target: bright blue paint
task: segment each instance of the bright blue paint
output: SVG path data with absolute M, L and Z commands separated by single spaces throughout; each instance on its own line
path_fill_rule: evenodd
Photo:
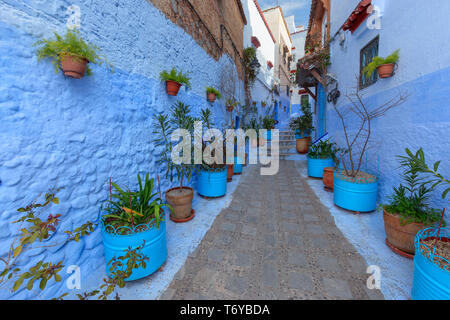
M 270 141 L 271 139 L 271 135 L 272 137 L 271 132 L 271 130 L 267 130 L 266 136 L 266 140 Z
M 5 255 L 18 226 L 10 223 L 18 218 L 16 209 L 32 202 L 39 194 L 54 186 L 65 187 L 59 194 L 60 204 L 47 213 L 62 213 L 61 232 L 53 238 L 58 242 L 65 242 L 64 230 L 70 230 L 88 221 L 97 222 L 100 205 L 107 198 L 109 178 L 121 185 L 137 188 L 137 174 L 150 173 L 150 177 L 160 176 L 162 192 L 176 185 L 165 179 L 164 169 L 155 164 L 158 148 L 152 142 L 152 118 L 155 113 L 164 112 L 178 100 L 191 105 L 194 116 L 199 116 L 202 108 L 211 107 L 214 122 L 219 129 L 230 119 L 222 100 L 210 105 L 205 98 L 205 86 L 219 86 L 217 75 L 230 60 L 225 54 L 218 62 L 210 57 L 189 35 L 166 19 L 162 13 L 145 0 L 132 0 L 125 2 L 97 2 L 78 0 L 70 3 L 80 5 L 82 16 L 82 34 L 86 40 L 99 46 L 103 53 L 116 68 L 113 74 L 104 67 L 92 66 L 94 75 L 80 80 L 67 79 L 60 73 L 56 75 L 49 61 L 36 62 L 34 43 L 43 34 L 50 38 L 53 31 L 65 32 L 67 2 L 60 0 L 54 0 L 51 6 L 43 6 L 42 2 L 31 2 L 23 8 L 13 0 L 8 6 L 0 2 L 0 56 L 0 118 L 2 122 L 0 133 L 0 201 L 2 208 L 0 217 L 0 256 Z M 42 258 L 54 262 L 63 261 L 66 266 L 79 265 L 83 277 L 104 266 L 105 262 L 100 227 L 94 233 L 78 242 L 51 248 L 38 255 L 34 252 L 24 255 L 17 265 L 23 270 L 32 266 Z M 193 89 L 187 91 L 183 86 L 176 98 L 166 95 L 164 83 L 158 80 L 159 71 L 173 67 L 191 74 Z M 61 283 L 50 282 L 41 298 L 52 298 L 66 292 L 65 281 L 69 276 L 63 268 Z M 35 293 L 22 289 L 15 293 L 5 290 L 0 290 L 0 298 L 29 299 L 35 297 Z M 189 186 L 193 186 L 197 177 L 193 177 Z M 8 11 L 12 6 L 18 13 Z M 239 82 L 242 92 L 243 84 Z
M 236 157 L 234 158 L 233 173 L 236 174 L 241 174 L 243 169 L 243 162 L 242 158 Z
M 429 229 L 422 230 L 416 235 L 415 244 L 416 253 L 414 260 L 414 275 L 413 286 L 411 294 L 413 300 L 450 300 L 450 270 L 445 270 L 439 267 L 429 259 L 424 256 L 424 254 L 430 255 L 433 249 L 420 244 L 420 242 L 429 237 L 436 237 L 438 232 L 437 228 L 427 228 Z M 446 237 L 446 235 L 450 235 L 450 229 L 446 228 L 441 229 L 440 237 Z M 435 259 L 441 263 L 445 261 Z
M 275 121 L 279 121 L 278 116 L 278 112 L 279 106 L 277 102 L 276 101 L 274 109 L 275 115 L 274 117 Z
M 318 98 L 317 107 L 318 111 L 317 126 L 316 125 L 317 129 L 318 136 L 322 136 L 325 134 L 326 130 L 326 93 L 324 88 L 321 83 L 318 86 L 318 95 L 317 100 Z
M 166 221 L 161 221 L 157 229 L 156 224 L 143 232 L 134 232 L 129 235 L 119 235 L 108 232 L 106 230 L 110 231 L 111 229 L 102 225 L 102 235 L 104 250 L 106 269 L 106 273 L 110 275 L 110 270 L 111 264 L 107 264 L 115 257 L 117 258 L 125 255 L 125 251 L 130 247 L 134 249 L 140 246 L 145 242 L 144 248 L 140 252 L 149 258 L 145 268 L 141 267 L 133 271 L 130 277 L 125 280 L 128 281 L 132 281 L 140 279 L 150 275 L 159 269 L 166 260 L 168 255 L 166 236 Z M 122 263 L 127 263 L 125 259 Z M 151 222 L 150 225 L 151 225 L 156 222 Z
M 197 182 L 197 192 L 201 195 L 207 197 L 213 198 L 217 197 L 221 197 L 225 195 L 227 190 L 227 166 L 223 171 L 216 172 L 212 172 L 201 170 Z
M 371 212 L 377 209 L 377 197 L 378 181 L 371 183 L 355 183 L 342 180 L 335 170 L 334 179 L 334 203 L 338 206 L 344 209 L 357 212 Z
M 295 133 L 296 140 L 297 139 L 301 139 L 306 138 L 310 136 L 310 133 L 305 133 L 302 135 L 300 130 L 296 130 Z
M 323 170 L 328 167 L 335 167 L 333 159 L 330 158 L 326 159 L 315 159 L 307 157 L 308 176 L 318 178 L 323 178 Z

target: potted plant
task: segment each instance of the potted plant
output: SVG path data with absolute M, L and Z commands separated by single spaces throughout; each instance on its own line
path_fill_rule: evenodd
M 394 68 L 397 63 L 399 59 L 399 49 L 388 56 L 384 58 L 378 56 L 373 58 L 372 62 L 365 67 L 363 71 L 367 77 L 371 77 L 373 73 L 377 70 L 380 78 L 388 78 L 393 76 Z
M 172 153 L 175 147 L 176 143 L 171 140 L 172 134 L 176 129 L 186 129 L 190 134 L 191 141 L 183 141 L 186 143 L 193 143 L 194 119 L 190 114 L 190 107 L 181 102 L 177 102 L 171 107 L 170 116 L 166 114 L 154 115 L 154 140 L 156 145 L 162 147 L 159 156 L 157 163 L 165 166 L 166 170 L 166 175 L 173 183 L 175 171 L 179 186 L 168 190 L 165 193 L 167 202 L 171 205 L 171 211 L 170 219 L 175 222 L 186 222 L 191 220 L 194 216 L 194 210 L 192 209 L 193 189 L 184 185 L 185 181 L 190 181 L 195 170 L 195 165 L 193 164 L 193 148 L 191 148 L 191 154 L 186 156 L 191 158 L 187 163 L 183 161 L 175 161 L 172 157 Z
M 226 104 L 226 108 L 228 112 L 233 112 L 234 108 L 237 107 L 238 103 L 238 102 L 232 99 L 227 99 Z
M 324 141 L 320 141 L 317 143 L 312 145 L 309 151 L 307 156 L 307 160 L 308 176 L 316 178 L 323 178 L 324 174 L 324 169 L 328 167 L 334 167 L 337 162 L 337 154 L 339 151 L 335 143 L 332 143 L 328 140 Z
M 212 87 L 208 87 L 206 88 L 207 98 L 210 103 L 214 103 L 216 99 L 216 98 L 221 99 L 221 93 L 216 89 Z
M 266 101 L 262 101 L 261 104 L 262 107 L 265 108 L 267 104 L 267 102 Z
M 415 239 L 414 276 L 412 292 L 412 299 L 417 300 L 450 300 L 450 228 L 446 227 L 444 222 L 445 208 L 440 219 L 439 226 L 423 229 L 418 233 Z M 415 155 L 408 149 L 406 149 L 407 156 L 401 157 L 404 161 L 410 161 L 414 162 L 414 167 L 418 168 L 419 172 L 431 177 L 430 182 L 433 188 L 440 186 L 445 186 L 444 190 L 442 194 L 442 199 L 449 198 L 450 190 L 450 180 L 445 178 L 438 172 L 441 161 L 436 162 L 431 168 L 427 165 L 422 148 Z
M 303 154 L 307 154 L 308 152 L 309 146 L 311 139 L 310 135 L 314 128 L 312 124 L 312 117 L 311 108 L 309 102 L 306 102 L 301 105 L 301 107 L 303 114 L 302 116 L 295 118 L 290 121 L 290 128 L 295 132 L 296 142 L 296 148 L 298 153 Z
M 203 158 L 203 162 L 199 167 L 199 174 L 197 184 L 197 191 L 201 196 L 211 198 L 216 198 L 225 196 L 227 189 L 227 175 L 228 169 L 223 157 L 217 164 L 215 150 L 213 150 L 210 160 Z M 210 109 L 204 109 L 202 112 L 201 119 L 204 125 L 204 129 L 209 130 L 214 126 L 211 120 L 211 113 Z M 207 149 L 211 142 L 202 142 L 202 154 L 205 154 L 205 149 Z
M 117 256 L 121 255 L 129 248 L 134 249 L 139 247 L 145 242 L 142 252 L 145 256 L 150 257 L 149 261 L 138 269 L 134 269 L 129 277 L 124 280 L 129 281 L 140 279 L 149 275 L 158 270 L 167 258 L 165 208 L 170 206 L 163 204 L 157 192 L 154 191 L 154 179 L 149 179 L 148 173 L 143 184 L 140 176 L 138 175 L 139 188 L 137 191 L 125 190 L 114 183 L 110 181 L 110 196 L 102 210 L 101 224 L 105 258 L 107 263 L 106 268 L 107 273 L 109 274 L 112 260 Z
M 64 37 L 55 32 L 55 39 L 42 39 L 36 42 L 34 46 L 41 46 L 37 51 L 37 59 L 40 61 L 45 58 L 51 58 L 56 72 L 61 68 L 65 76 L 76 79 L 79 79 L 83 77 L 85 73 L 89 76 L 92 75 L 92 71 L 87 64 L 90 63 L 101 65 L 106 62 L 105 58 L 98 55 L 99 48 L 97 46 L 87 43 L 82 39 L 78 30 L 74 29 L 75 30 L 67 30 L 66 34 Z
M 429 207 L 427 202 L 429 195 L 433 188 L 430 185 L 430 181 L 424 181 L 424 177 L 420 175 L 420 168 L 417 163 L 408 158 L 400 157 L 401 166 L 403 169 L 402 177 L 405 185 L 401 184 L 398 188 L 394 188 L 394 192 L 388 205 L 383 206 L 383 215 L 387 239 L 386 244 L 397 253 L 409 258 L 413 258 L 415 251 L 415 237 L 418 232 L 425 227 L 429 227 L 439 221 L 440 217 L 440 210 L 434 209 Z
M 400 91 L 395 97 L 377 106 L 369 106 L 365 101 L 364 97 L 357 88 L 356 91 L 347 95 L 350 104 L 338 107 L 334 105 L 333 106 L 342 124 L 345 144 L 345 149 L 348 150 L 341 161 L 343 168 L 336 169 L 334 175 L 334 203 L 338 206 L 349 211 L 360 212 L 368 212 L 375 211 L 377 207 L 378 179 L 377 175 L 362 171 L 362 164 L 371 140 L 373 121 L 378 118 L 383 116 L 390 110 L 404 103 L 407 99 L 408 94 Z M 349 129 L 350 124 L 352 129 Z
M 169 73 L 165 70 L 163 70 L 160 74 L 160 78 L 161 80 L 166 82 L 166 89 L 168 94 L 172 96 L 177 96 L 178 93 L 181 86 L 184 85 L 188 88 L 191 88 L 190 79 L 189 75 L 184 73 L 180 71 L 179 72 L 174 68 L 173 67 Z

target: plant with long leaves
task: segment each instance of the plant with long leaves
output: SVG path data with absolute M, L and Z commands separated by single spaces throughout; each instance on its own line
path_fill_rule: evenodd
M 430 225 L 440 220 L 440 210 L 429 207 L 428 202 L 430 194 L 433 189 L 431 185 L 430 181 L 425 181 L 424 177 L 420 175 L 422 169 L 420 164 L 413 159 L 401 156 L 397 156 L 400 161 L 401 168 L 403 168 L 402 177 L 405 185 L 401 184 L 398 188 L 394 187 L 394 194 L 390 197 L 391 203 L 384 208 L 389 212 L 394 214 L 398 214 L 402 217 L 403 223 L 412 223 L 410 222 L 422 223 L 426 225 Z
M 37 51 L 38 62 L 45 58 L 51 58 L 56 72 L 60 71 L 59 70 L 62 57 L 69 55 L 80 60 L 86 59 L 91 63 L 101 65 L 105 62 L 111 67 L 112 67 L 103 56 L 99 56 L 97 53 L 100 49 L 96 46 L 85 42 L 81 37 L 79 30 L 76 29 L 72 30 L 68 30 L 64 37 L 55 32 L 54 34 L 55 38 L 54 40 L 46 39 L 45 38 L 38 41 L 33 45 L 37 46 L 41 46 Z M 92 75 L 92 70 L 86 65 L 86 73 L 88 76 Z
M 116 232 L 127 233 L 136 226 L 147 224 L 155 218 L 156 227 L 159 228 L 160 223 L 163 218 L 163 213 L 164 207 L 169 207 L 169 205 L 163 203 L 158 196 L 158 192 L 154 192 L 154 179 L 149 179 L 148 172 L 143 183 L 140 175 L 137 175 L 139 187 L 138 191 L 124 190 L 116 183 L 110 182 L 115 191 L 110 194 L 111 199 L 107 201 L 107 205 L 102 210 L 106 213 L 102 216 L 103 224 L 113 226 Z M 108 233 L 109 228 L 105 229 Z M 122 227 L 129 227 L 127 228 L 120 228 Z M 141 230 L 145 231 L 146 229 Z
M 339 163 L 340 155 L 346 152 L 346 150 L 342 148 L 338 148 L 336 143 L 333 143 L 328 140 L 323 140 L 325 141 L 320 141 L 316 144 L 312 144 L 310 148 L 307 156 L 311 159 L 327 159 L 331 158 L 336 165 Z
M 163 81 L 173 81 L 186 86 L 187 88 L 191 88 L 190 78 L 188 73 L 184 73 L 181 71 L 177 72 L 176 68 L 172 68 L 169 72 L 165 70 L 163 70 L 160 74 L 160 79 Z
M 201 110 L 201 120 L 203 124 L 203 130 L 209 130 L 213 129 L 214 123 L 211 118 L 212 118 L 212 113 L 210 109 L 206 108 Z M 200 167 L 202 170 L 215 172 L 224 170 L 226 166 L 223 156 L 221 163 L 214 162 L 209 164 L 203 159 Z M 210 144 L 214 142 L 214 141 L 209 142 L 205 141 L 204 142 L 201 136 L 198 140 L 203 142 L 201 148 L 203 154 Z M 210 157 L 215 158 L 217 149 L 213 149 Z M 218 143 L 222 143 L 223 146 L 223 141 L 219 141 Z M 222 153 L 224 153 L 224 149 L 222 149 Z
M 153 117 L 153 129 L 154 138 L 153 140 L 157 147 L 160 147 L 160 151 L 158 154 L 157 164 L 165 166 L 166 171 L 165 178 L 173 182 L 175 175 L 179 182 L 180 193 L 183 189 L 183 183 L 191 180 L 192 176 L 196 169 L 193 159 L 194 150 L 190 147 L 193 145 L 194 127 L 195 118 L 190 115 L 191 110 L 189 106 L 183 103 L 178 101 L 170 108 L 170 116 L 166 114 L 158 114 Z M 190 153 L 188 156 L 190 158 L 190 162 L 175 163 L 172 158 L 172 154 L 174 151 L 176 145 L 171 138 L 176 129 L 182 129 L 187 130 L 190 135 L 190 141 L 183 141 L 188 145 L 189 143 Z
M 411 162 L 414 166 L 418 172 L 424 173 L 432 176 L 432 180 L 427 181 L 432 184 L 432 190 L 441 185 L 448 185 L 445 189 L 442 194 L 442 199 L 445 199 L 450 193 L 450 180 L 445 178 L 438 172 L 441 162 L 442 161 L 436 161 L 431 169 L 426 163 L 425 155 L 421 147 L 415 154 L 411 152 L 408 148 L 405 149 L 407 156 L 400 156 L 399 158 L 401 161 L 402 165 Z

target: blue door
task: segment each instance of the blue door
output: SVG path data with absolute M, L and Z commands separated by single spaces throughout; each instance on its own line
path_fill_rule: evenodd
M 321 83 L 318 86 L 317 102 L 318 108 L 317 113 L 318 111 L 317 118 L 317 127 L 316 125 L 317 133 L 317 138 L 319 138 L 323 136 L 326 132 L 326 93 L 324 88 Z

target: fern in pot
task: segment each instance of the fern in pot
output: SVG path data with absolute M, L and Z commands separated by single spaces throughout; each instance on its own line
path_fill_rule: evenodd
M 99 48 L 84 41 L 81 36 L 79 30 L 76 29 L 67 31 L 64 37 L 55 32 L 54 35 L 56 39 L 42 39 L 36 42 L 34 45 L 39 47 L 37 51 L 38 62 L 45 58 L 51 59 L 56 72 L 61 68 L 65 76 L 77 79 L 82 78 L 86 73 L 88 76 L 92 75 L 92 71 L 88 65 L 90 63 L 101 65 L 107 62 L 106 58 L 98 55 Z
M 188 74 L 181 71 L 177 71 L 174 67 L 169 71 L 163 70 L 160 74 L 160 79 L 166 83 L 166 86 L 167 94 L 173 96 L 177 96 L 180 88 L 183 85 L 187 87 L 187 88 L 191 88 L 190 78 Z

